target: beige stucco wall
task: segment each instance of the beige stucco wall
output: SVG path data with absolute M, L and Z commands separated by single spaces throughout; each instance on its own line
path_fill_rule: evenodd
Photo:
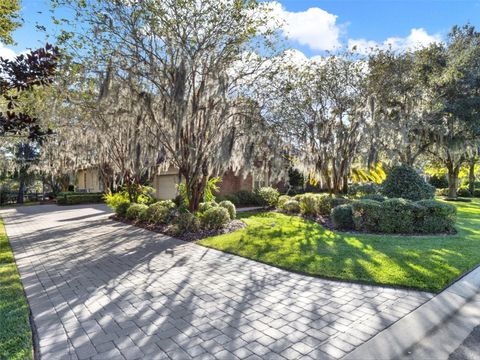
M 103 187 L 100 181 L 99 173 L 97 168 L 90 168 L 88 169 L 78 170 L 76 176 L 76 184 L 78 190 L 84 190 L 88 192 L 98 192 L 103 191 Z

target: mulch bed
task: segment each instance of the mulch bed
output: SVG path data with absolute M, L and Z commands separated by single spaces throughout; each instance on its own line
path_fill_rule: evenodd
M 232 220 L 225 228 L 216 230 L 207 230 L 203 229 L 198 232 L 192 233 L 185 233 L 180 235 L 172 233 L 171 225 L 159 225 L 143 223 L 144 222 L 133 221 L 121 218 L 113 214 L 110 218 L 114 220 L 135 226 L 166 235 L 174 237 L 181 240 L 191 242 L 203 239 L 209 237 L 233 232 L 246 227 L 247 226 L 243 221 L 239 220 Z

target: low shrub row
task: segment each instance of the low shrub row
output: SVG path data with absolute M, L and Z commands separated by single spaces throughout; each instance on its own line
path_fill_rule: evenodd
M 279 196 L 278 208 L 288 213 L 299 213 L 306 216 L 310 216 L 329 215 L 332 209 L 337 206 L 351 202 L 352 200 L 340 197 L 336 197 L 323 193 L 304 193 L 306 194 L 301 194 L 290 197 L 286 195 Z
M 433 200 L 421 200 L 416 202 L 404 199 L 396 198 L 387 199 L 382 202 L 368 199 L 364 199 L 340 206 L 334 208 L 331 213 L 333 223 L 336 228 L 344 230 L 350 230 L 354 229 L 358 231 L 388 233 L 441 233 L 453 231 L 456 217 L 456 209 L 454 206 Z
M 103 198 L 104 194 L 102 193 L 75 193 L 62 193 L 58 195 L 56 200 L 58 205 L 71 205 L 80 204 L 99 203 L 103 202 Z
M 125 202 L 115 202 L 115 207 L 112 207 L 119 218 L 142 223 L 160 226 L 165 226 L 166 231 L 175 235 L 198 232 L 202 229 L 209 230 L 216 230 L 224 228 L 233 220 L 236 218 L 236 210 L 235 206 L 232 202 L 225 200 L 218 203 L 214 201 L 201 203 L 197 214 L 193 214 L 181 207 L 177 207 L 173 201 L 169 200 L 155 202 L 150 205 Z

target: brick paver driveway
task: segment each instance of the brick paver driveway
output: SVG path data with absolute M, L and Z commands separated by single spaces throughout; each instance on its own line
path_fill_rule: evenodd
M 430 298 L 431 294 L 330 281 L 292 273 L 109 220 L 109 211 L 103 205 L 64 207 L 48 205 L 19 208 L 2 212 L 36 325 L 41 359 L 136 359 L 237 358 L 286 359 L 309 358 L 320 359 L 339 358 Z

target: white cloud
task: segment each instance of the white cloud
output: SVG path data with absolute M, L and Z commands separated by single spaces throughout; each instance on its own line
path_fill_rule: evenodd
M 340 27 L 336 22 L 337 16 L 317 7 L 310 8 L 305 11 L 299 12 L 288 12 L 279 2 L 273 2 L 269 5 L 272 6 L 273 12 L 272 16 L 282 23 L 282 31 L 287 37 L 301 44 L 307 46 L 313 50 L 332 50 L 341 47 L 340 36 Z
M 4 58 L 5 59 L 12 59 L 17 55 L 14 50 L 11 49 L 0 43 L 0 57 Z
M 352 49 L 356 46 L 356 52 L 363 54 L 367 54 L 376 48 L 381 49 L 386 49 L 390 48 L 395 51 L 404 51 L 408 49 L 416 49 L 427 46 L 432 43 L 442 41 L 441 35 L 437 34 L 429 35 L 425 29 L 421 28 L 412 28 L 408 37 L 391 37 L 380 43 L 375 41 L 363 39 L 348 39 L 348 48 Z

